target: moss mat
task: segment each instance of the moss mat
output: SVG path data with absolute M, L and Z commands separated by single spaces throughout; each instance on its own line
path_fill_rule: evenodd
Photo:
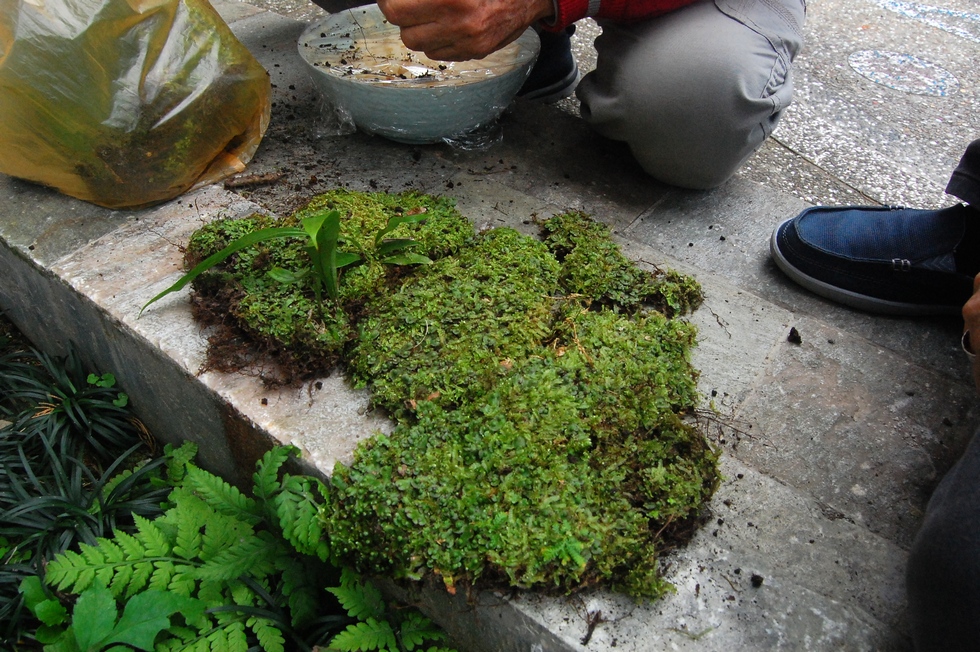
M 698 283 L 673 272 L 646 272 L 621 255 L 604 226 L 579 213 L 561 214 L 543 222 L 540 241 L 503 227 L 477 234 L 448 199 L 415 194 L 365 194 L 339 190 L 317 197 L 309 206 L 283 221 L 261 216 L 213 222 L 194 234 L 187 252 L 191 263 L 208 256 L 243 234 L 273 225 L 296 225 L 304 217 L 330 208 L 342 211 L 341 249 L 362 255 L 362 264 L 343 269 L 337 299 L 318 299 L 307 279 L 285 284 L 268 275 L 273 268 L 297 271 L 310 264 L 301 242 L 282 240 L 243 250 L 195 282 L 197 316 L 248 337 L 251 353 L 214 346 L 212 363 L 222 369 L 255 362 L 257 353 L 276 355 L 289 381 L 340 364 L 353 384 L 372 388 L 374 405 L 387 411 L 397 424 L 390 435 L 379 434 L 359 446 L 351 466 L 337 465 L 322 516 L 335 558 L 365 571 L 416 579 L 436 573 L 452 591 L 460 581 L 567 590 L 600 582 L 637 596 L 657 596 L 670 588 L 658 571 L 657 555 L 687 534 L 718 483 L 717 454 L 688 419 L 700 400 L 689 356 L 696 330 L 679 316 L 701 303 Z M 414 239 L 432 265 L 383 266 L 372 253 L 375 235 L 392 215 L 425 214 L 423 222 L 401 224 L 390 237 Z

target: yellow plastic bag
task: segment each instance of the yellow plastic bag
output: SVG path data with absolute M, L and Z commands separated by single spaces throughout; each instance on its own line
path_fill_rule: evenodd
M 270 120 L 270 81 L 267 73 L 233 34 L 206 0 L 0 0 L 0 172 L 50 186 L 70 195 L 110 208 L 134 208 L 170 199 L 194 187 L 216 181 L 242 170 L 255 152 Z

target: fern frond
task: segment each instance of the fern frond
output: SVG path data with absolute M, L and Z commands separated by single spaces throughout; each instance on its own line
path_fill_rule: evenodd
M 254 537 L 241 539 L 231 546 L 218 553 L 197 570 L 196 577 L 206 580 L 233 580 L 247 573 L 254 577 L 264 577 L 275 570 L 274 561 L 279 555 L 288 554 L 281 544 L 267 532 L 259 532 Z
M 385 604 L 380 592 L 370 583 L 362 580 L 353 570 L 346 567 L 342 571 L 340 587 L 333 587 L 326 589 L 331 593 L 336 596 L 341 605 L 348 613 L 352 617 L 362 620 L 383 618 L 385 608 Z
M 285 640 L 280 630 L 268 619 L 256 617 L 248 618 L 247 624 L 257 637 L 262 648 L 266 652 L 285 652 L 284 644 Z
M 417 647 L 421 647 L 425 641 L 435 641 L 444 639 L 447 635 L 428 618 L 419 612 L 409 611 L 399 627 L 399 635 L 403 646 L 407 652 L 411 652 Z
M 142 561 L 133 565 L 133 575 L 126 592 L 126 598 L 131 597 L 146 587 L 153 572 L 153 566 L 152 562 L 146 561 Z
M 203 538 L 202 532 L 214 515 L 214 510 L 205 502 L 189 492 L 174 491 L 171 495 L 180 514 L 177 524 L 177 534 L 173 552 L 178 557 L 189 560 L 199 558 L 202 552 Z
M 85 543 L 80 543 L 79 548 L 81 554 L 87 565 L 94 567 L 99 567 L 105 564 L 107 561 L 102 549 L 98 546 Z M 104 543 L 104 540 L 99 541 Z
M 196 456 L 198 449 L 195 443 L 189 441 L 184 443 L 178 448 L 174 449 L 172 445 L 168 444 L 164 447 L 164 452 L 167 457 L 167 476 L 171 483 L 176 486 L 182 483 L 188 467 Z
M 153 571 L 148 585 L 149 590 L 155 590 L 163 592 L 167 591 L 176 571 L 173 561 L 166 560 L 153 562 Z
M 100 492 L 100 494 L 103 499 L 107 498 L 118 485 L 128 478 L 133 475 L 134 471 L 144 464 L 142 463 L 132 470 L 128 469 L 121 471 L 109 479 L 103 486 Z M 92 506 L 91 511 L 98 509 L 98 501 Z
M 85 567 L 86 561 L 81 555 L 71 550 L 68 550 L 56 557 L 47 565 L 45 579 L 46 583 L 56 587 L 60 591 L 67 591 L 79 593 L 88 585 L 76 590 L 81 569 Z
M 284 538 L 299 552 L 326 560 L 328 553 L 324 529 L 319 519 L 320 506 L 314 501 L 313 486 L 321 482 L 315 478 L 286 475 L 283 481 L 282 490 L 273 498 L 278 519 Z
M 244 606 L 254 606 L 255 602 L 255 595 L 251 589 L 243 582 L 237 580 L 229 583 L 229 586 L 234 604 Z
M 322 587 L 315 581 L 316 573 L 310 573 L 306 563 L 294 557 L 285 557 L 277 560 L 277 566 L 281 572 L 280 591 L 287 598 L 292 627 L 301 628 L 316 617 L 322 597 Z
M 379 621 L 369 617 L 366 621 L 350 625 L 342 632 L 333 638 L 330 644 L 330 648 L 345 652 L 367 652 L 376 650 L 397 652 L 398 648 L 394 633 L 387 621 Z
M 203 602 L 209 607 L 219 606 L 227 603 L 230 599 L 230 591 L 227 590 L 227 584 L 223 582 L 209 581 L 202 580 L 198 587 L 197 598 Z
M 134 566 L 130 563 L 117 567 L 115 575 L 107 585 L 113 597 L 118 599 L 124 596 L 133 578 Z
M 192 597 L 195 591 L 197 580 L 188 573 L 178 573 L 172 578 L 168 587 L 169 591 L 186 597 Z
M 134 518 L 137 528 L 136 538 L 143 544 L 145 551 L 145 557 L 168 557 L 171 555 L 172 543 L 164 531 L 155 521 L 151 521 L 134 513 Z
M 278 478 L 280 468 L 290 456 L 299 454 L 299 449 L 294 446 L 282 446 L 271 449 L 256 463 L 256 471 L 253 475 L 254 488 L 253 493 L 261 501 L 267 501 L 280 487 Z
M 225 631 L 227 632 L 228 652 L 247 652 L 249 648 L 244 622 L 238 621 L 225 626 Z
M 207 648 L 209 652 L 228 652 L 229 648 L 228 631 L 223 628 L 218 628 L 208 634 L 206 638 L 207 642 Z
M 206 525 L 203 535 L 200 557 L 200 561 L 207 562 L 226 549 L 237 543 L 241 539 L 250 538 L 255 535 L 252 526 L 242 521 L 229 517 L 222 517 L 214 519 Z
M 235 487 L 217 476 L 191 465 L 187 470 L 185 486 L 195 492 L 195 494 L 217 512 L 223 514 L 235 517 L 253 524 L 262 520 L 254 500 L 246 496 Z
M 141 559 L 145 556 L 145 549 L 141 542 L 133 536 L 121 530 L 117 530 L 114 536 L 114 540 L 122 552 L 124 558 L 131 561 Z

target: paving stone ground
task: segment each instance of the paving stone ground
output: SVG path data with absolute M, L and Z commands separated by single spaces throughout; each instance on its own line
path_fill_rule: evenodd
M 611 225 L 628 255 L 646 265 L 670 266 L 697 276 L 708 294 L 705 306 L 692 318 L 701 331 L 696 359 L 703 392 L 721 412 L 716 429 L 726 479 L 711 504 L 712 519 L 689 546 L 667 557 L 667 572 L 678 592 L 656 603 L 640 605 L 607 591 L 587 591 L 568 599 L 482 594 L 454 602 L 439 592 L 391 587 L 430 609 L 470 650 L 908 650 L 903 574 L 908 549 L 929 494 L 979 423 L 976 395 L 958 343 L 959 319 L 885 319 L 841 308 L 800 290 L 780 274 L 768 258 L 768 237 L 775 225 L 813 203 L 888 203 L 927 207 L 950 203 L 943 186 L 965 145 L 980 133 L 977 91 L 980 54 L 980 14 L 973 0 L 939 0 L 931 5 L 893 0 L 810 0 L 804 51 L 796 63 L 796 99 L 774 135 L 730 183 L 709 192 L 681 191 L 646 179 L 623 146 L 597 137 L 578 118 L 574 99 L 551 106 L 515 104 L 502 119 L 503 140 L 487 151 L 464 151 L 445 146 L 407 146 L 359 134 L 325 137 L 317 120 L 317 98 L 296 54 L 296 38 L 322 11 L 301 0 L 217 1 L 216 6 L 273 77 L 273 122 L 249 170 L 284 174 L 277 184 L 232 192 L 215 185 L 145 212 L 106 211 L 11 178 L 0 177 L 0 305 L 38 344 L 57 350 L 73 339 L 98 368 L 112 369 L 132 396 L 156 397 L 135 405 L 152 431 L 164 437 L 197 439 L 207 466 L 235 478 L 269 442 L 297 443 L 314 471 L 328 471 L 355 443 L 386 423 L 365 410 L 367 398 L 333 377 L 320 389 L 270 391 L 253 378 L 199 372 L 204 342 L 179 294 L 137 320 L 140 305 L 172 281 L 180 265 L 179 245 L 202 220 L 260 209 L 286 213 L 314 194 L 339 185 L 359 190 L 417 190 L 456 196 L 462 211 L 479 225 L 527 227 L 529 216 L 580 209 Z M 574 37 L 583 71 L 593 67 L 596 23 L 585 20 Z M 790 328 L 797 328 L 803 343 L 788 342 Z

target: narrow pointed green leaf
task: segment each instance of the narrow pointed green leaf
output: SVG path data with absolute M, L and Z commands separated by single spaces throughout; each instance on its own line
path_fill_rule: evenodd
M 361 256 L 357 254 L 348 252 L 337 252 L 335 258 L 335 263 L 337 270 L 362 260 Z
M 423 221 L 427 218 L 427 214 L 423 212 L 410 215 L 396 215 L 390 218 L 387 223 L 385 228 L 378 232 L 375 237 L 375 247 L 379 246 L 385 236 L 390 233 L 396 228 L 402 224 L 411 223 L 417 223 Z
M 408 252 L 403 253 L 390 256 L 381 261 L 386 264 L 397 265 L 431 264 L 432 260 L 425 255 Z
M 267 273 L 269 277 L 278 282 L 286 284 L 291 284 L 296 283 L 305 278 L 309 273 L 309 269 L 296 272 L 277 267 L 269 270 Z
M 148 301 L 141 309 L 140 314 L 151 304 L 169 294 L 180 290 L 204 272 L 225 260 L 233 254 L 245 248 L 263 241 L 277 238 L 292 237 L 302 237 L 307 234 L 304 230 L 291 227 L 275 227 L 255 231 L 239 238 L 220 251 L 210 256 L 193 268 L 172 285 Z
M 378 256 L 384 256 L 419 244 L 417 241 L 409 239 L 394 239 L 384 241 L 377 246 L 376 251 Z

